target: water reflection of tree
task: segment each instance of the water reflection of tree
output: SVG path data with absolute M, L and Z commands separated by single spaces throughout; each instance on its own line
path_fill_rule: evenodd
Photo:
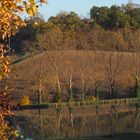
M 108 115 L 99 115 L 97 120 L 96 121 L 96 131 L 95 128 L 95 115 L 85 116 L 86 121 L 85 121 L 83 129 L 81 126 L 83 122 L 82 116 L 76 116 L 76 114 L 74 113 L 76 110 L 73 111 L 75 117 L 74 118 L 74 134 L 73 132 L 71 124 L 69 115 L 64 112 L 67 110 L 63 109 L 65 110 L 61 110 L 62 116 L 61 122 L 60 133 L 58 133 L 58 112 L 55 111 L 57 110 L 48 110 L 48 113 L 45 109 L 44 112 L 42 109 L 43 125 L 44 134 L 43 136 L 40 128 L 41 126 L 40 121 L 38 118 L 38 116 L 34 115 L 31 117 L 26 117 L 26 119 L 24 118 L 25 121 L 20 124 L 20 127 L 22 127 L 23 132 L 22 132 L 24 136 L 28 137 L 32 137 L 35 140 L 39 140 L 43 139 L 59 137 L 63 138 L 68 137 L 80 137 L 97 136 L 110 135 L 110 120 L 109 122 L 110 116 Z M 116 114 L 115 122 L 113 125 L 114 129 L 115 127 L 115 132 L 119 134 L 121 133 L 125 133 L 129 132 L 133 130 L 135 132 L 138 130 L 137 127 L 140 123 L 136 121 L 136 113 L 129 113 L 123 114 L 120 113 Z

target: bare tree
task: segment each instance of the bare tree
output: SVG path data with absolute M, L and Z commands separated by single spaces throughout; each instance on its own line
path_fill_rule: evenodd
M 52 93 L 56 93 L 54 97 L 55 97 L 55 102 L 57 102 L 61 104 L 62 98 L 62 84 L 63 74 L 65 73 L 63 69 L 62 68 L 64 65 L 65 56 L 64 55 L 64 50 L 62 50 L 63 46 L 63 33 L 58 29 L 53 29 L 53 30 L 48 32 L 44 34 L 39 36 L 38 38 L 38 42 L 41 47 L 42 45 L 45 51 L 46 49 L 45 53 L 44 53 L 47 59 L 46 61 L 48 61 L 48 65 L 47 65 L 50 72 L 49 79 L 48 78 L 49 84 L 51 88 L 54 92 Z M 58 127 L 57 125 L 58 134 L 60 134 L 61 125 L 62 113 L 62 109 L 60 106 L 57 110 L 58 118 Z M 62 74 L 62 69 L 63 71 L 63 73 Z
M 45 50 L 49 50 L 51 51 L 58 50 L 56 51 L 61 50 L 64 48 L 63 45 L 63 37 L 64 39 L 63 32 L 57 27 L 53 27 L 53 28 L 49 30 L 42 34 L 38 34 L 36 38 L 38 43 L 39 47 L 44 49 Z
M 135 82 L 135 95 L 138 97 L 140 97 L 140 52 L 134 51 L 136 52 L 132 52 L 130 55 L 132 56 L 129 58 L 129 69 L 132 71 L 130 73 L 133 78 Z
M 89 85 L 90 81 L 89 79 L 90 75 L 89 77 L 89 72 L 87 68 L 88 68 L 88 63 L 86 57 L 86 51 L 85 51 L 81 50 L 83 51 L 78 51 L 77 54 L 78 59 L 77 60 L 77 64 L 79 71 L 79 77 L 80 75 L 79 79 L 80 93 L 80 100 L 83 101 L 85 100 L 85 97 L 89 89 Z
M 48 70 L 46 64 L 43 60 L 43 59 L 39 58 L 37 59 L 33 57 L 32 56 L 32 61 L 34 69 L 32 72 L 35 74 L 31 77 L 33 78 L 32 81 L 32 85 L 34 90 L 37 91 L 38 99 L 38 104 L 41 104 L 42 102 L 42 95 L 43 95 L 46 88 L 47 88 L 48 80 Z M 43 56 L 41 57 L 43 58 Z
M 115 90 L 115 89 L 117 78 L 121 70 L 123 62 L 122 64 L 122 60 L 123 56 L 121 52 L 111 52 L 107 53 L 103 52 L 102 55 L 104 65 L 106 78 L 107 81 L 109 86 L 109 94 L 111 99 L 114 94 Z
M 140 30 L 137 30 L 133 32 L 134 33 L 129 34 L 129 41 L 131 48 L 132 46 L 132 51 L 129 58 L 129 68 L 131 71 L 130 70 L 130 75 L 133 77 L 135 84 L 134 83 L 135 87 L 135 94 L 138 98 L 140 95 L 140 51 L 139 53 L 140 49 Z
M 99 59 L 100 52 L 96 50 L 96 47 L 94 51 L 88 50 L 87 51 L 88 64 L 91 66 L 91 71 L 89 71 L 90 75 L 90 80 L 89 78 L 90 82 L 90 83 L 93 87 L 94 85 L 95 93 L 94 91 L 94 96 L 97 98 L 99 98 L 99 93 L 98 89 L 99 91 L 99 85 L 100 87 L 99 82 L 101 78 L 102 80 L 102 75 L 100 70 L 99 67 L 99 62 L 97 61 L 101 61 Z
M 63 32 L 58 28 L 54 28 L 45 33 L 37 36 L 37 39 L 38 43 L 41 48 L 43 47 L 45 51 L 46 49 L 47 51 L 45 53 L 47 60 L 49 63 L 50 70 L 53 74 L 54 79 L 52 80 L 55 82 L 50 81 L 50 84 L 52 88 L 56 91 L 56 101 L 59 102 L 60 102 L 61 98 L 60 95 L 61 97 L 61 91 L 62 93 L 61 89 L 60 74 L 60 67 L 62 66 L 60 66 L 63 62 L 63 50 L 62 52 L 63 44 Z
M 54 64 L 52 61 L 53 71 L 55 74 L 55 78 L 57 85 L 56 90 L 57 94 L 56 95 L 56 101 L 59 102 L 61 101 L 61 91 L 60 80 L 58 71 L 58 67 L 56 63 L 56 60 L 54 60 Z
M 69 102 L 73 102 L 74 101 L 73 96 L 73 89 L 72 88 L 73 84 L 73 80 L 72 82 L 73 78 L 72 80 L 73 76 L 72 72 L 71 72 L 69 77 L 69 81 L 68 94 L 69 94 L 68 97 L 69 95 L 68 100 Z
M 77 63 L 79 68 L 80 74 L 80 88 L 81 92 L 80 90 L 81 94 L 80 96 L 81 101 L 84 101 L 85 99 L 85 95 L 87 94 L 89 87 L 89 81 L 88 64 L 89 64 L 86 58 L 87 58 L 87 53 L 89 49 L 89 44 L 87 38 L 88 37 L 84 34 L 82 33 L 84 32 L 80 31 L 78 33 L 78 42 L 77 49 L 79 49 L 79 51 L 77 53 L 78 60 Z

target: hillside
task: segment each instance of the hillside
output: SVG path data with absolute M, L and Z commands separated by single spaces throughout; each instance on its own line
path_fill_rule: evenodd
M 61 95 L 62 100 L 66 101 L 68 97 L 68 93 L 69 81 L 70 75 L 72 75 L 72 87 L 74 95 L 75 100 L 79 99 L 81 90 L 82 90 L 82 86 L 86 94 L 86 98 L 89 99 L 95 94 L 95 81 L 98 86 L 100 95 L 100 98 L 109 98 L 109 85 L 108 76 L 112 74 L 107 72 L 107 66 L 111 65 L 111 71 L 115 71 L 116 67 L 118 72 L 115 78 L 115 94 L 112 96 L 115 98 L 132 97 L 134 96 L 134 92 L 133 88 L 135 83 L 134 82 L 133 73 L 132 73 L 130 60 L 132 60 L 132 53 L 124 53 L 97 51 L 73 51 L 67 51 L 49 52 L 45 52 L 28 58 L 16 64 L 12 65 L 13 72 L 10 76 L 7 82 L 9 86 L 9 92 L 12 92 L 12 96 L 14 99 L 19 101 L 23 95 L 29 95 L 32 101 L 35 102 L 37 101 L 37 91 L 39 88 L 39 80 L 42 80 L 42 89 L 43 101 L 52 101 L 55 95 L 57 89 L 56 70 L 59 77 L 60 86 L 62 93 L 62 97 Z

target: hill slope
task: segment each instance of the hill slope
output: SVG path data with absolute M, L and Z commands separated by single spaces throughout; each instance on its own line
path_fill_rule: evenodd
M 134 86 L 134 82 L 131 73 L 130 65 L 130 61 L 132 56 L 131 53 L 117 53 L 98 51 L 77 51 L 67 51 L 49 52 L 45 52 L 26 59 L 16 64 L 12 65 L 13 73 L 11 73 L 9 80 L 5 82 L 7 82 L 9 86 L 9 92 L 12 92 L 12 97 L 18 101 L 23 95 L 29 95 L 32 101 L 37 101 L 37 91 L 39 88 L 39 80 L 42 80 L 42 84 L 43 86 L 42 90 L 43 100 L 44 101 L 52 100 L 55 94 L 54 94 L 57 88 L 56 73 L 56 69 L 58 75 L 60 79 L 60 86 L 63 94 L 62 99 L 66 101 L 68 97 L 68 93 L 69 81 L 70 75 L 72 75 L 72 85 L 75 99 L 78 99 L 81 91 L 82 84 L 84 89 L 86 92 L 86 97 L 89 98 L 94 95 L 95 87 L 95 81 L 97 81 L 100 93 L 101 98 L 107 98 L 109 94 L 109 89 L 108 76 L 112 74 L 107 72 L 107 65 L 108 67 L 111 61 L 111 69 L 113 72 L 117 66 L 118 68 L 118 72 L 115 79 L 116 81 L 115 87 L 116 91 L 115 92 L 115 96 L 120 97 L 130 97 L 134 96 L 134 95 L 129 88 Z M 83 84 L 82 83 L 83 79 Z

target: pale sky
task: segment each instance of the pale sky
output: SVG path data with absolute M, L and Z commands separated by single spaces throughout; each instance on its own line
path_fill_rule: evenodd
M 39 10 L 39 12 L 43 15 L 46 20 L 51 16 L 54 16 L 61 11 L 72 11 L 76 12 L 79 16 L 84 17 L 89 17 L 90 9 L 93 5 L 98 6 L 107 6 L 116 5 L 120 5 L 128 3 L 128 0 L 48 0 L 48 4 L 47 5 L 43 5 Z M 140 4 L 140 0 L 133 0 L 133 4 L 134 3 Z

